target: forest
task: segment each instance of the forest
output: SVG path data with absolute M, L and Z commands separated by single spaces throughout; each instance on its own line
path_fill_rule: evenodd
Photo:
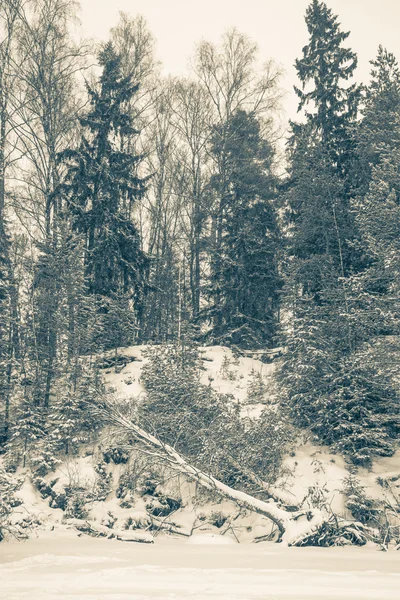
M 152 484 L 148 471 L 163 465 L 273 522 L 276 539 L 295 545 L 363 544 L 372 539 L 384 548 L 400 545 L 400 472 L 380 484 L 393 492 L 391 503 L 370 498 L 357 478 L 358 469 L 370 470 L 375 460 L 393 457 L 399 448 L 400 184 L 400 69 L 395 56 L 382 45 L 371 59 L 370 80 L 357 84 L 357 55 L 348 44 L 349 33 L 325 2 L 312 0 L 304 16 L 309 42 L 293 56 L 297 74 L 298 119 L 288 123 L 282 110 L 281 70 L 276 60 L 260 56 L 256 43 L 236 29 L 228 29 L 216 44 L 203 40 L 195 45 L 188 77 L 165 76 L 155 54 L 155 40 L 144 17 L 121 13 L 106 41 L 80 39 L 78 5 L 72 0 L 2 0 L 0 12 L 0 539 L 21 528 L 9 523 L 22 473 L 29 473 L 36 490 L 88 532 L 82 488 L 71 485 L 57 495 L 49 481 L 65 457 L 78 456 L 107 432 L 92 499 L 104 500 L 110 492 L 109 462 L 126 464 L 131 453 L 147 456 L 147 491 Z M 314 497 L 307 505 L 291 501 L 286 490 L 275 485 L 282 473 L 282 462 L 303 436 L 346 461 L 347 518 L 341 520 Z M 243 419 L 235 400 L 202 379 L 204 348 L 228 348 L 221 368 L 228 383 L 235 360 L 251 357 L 275 368 L 272 378 L 277 400 L 266 405 L 258 418 Z M 139 378 L 145 392 L 123 401 L 104 381 L 104 372 L 119 374 L 129 361 L 131 347 L 141 347 L 146 358 Z M 247 394 L 254 400 L 264 396 L 266 383 L 252 370 Z

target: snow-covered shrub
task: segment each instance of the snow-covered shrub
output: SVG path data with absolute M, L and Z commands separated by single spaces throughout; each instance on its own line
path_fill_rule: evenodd
M 101 524 L 102 525 L 109 528 L 109 529 L 113 529 L 115 524 L 116 523 L 118 519 L 115 516 L 111 511 L 107 511 L 107 516 L 102 519 Z
M 94 469 L 97 475 L 97 476 L 93 491 L 93 499 L 97 501 L 105 501 L 110 493 L 112 488 L 112 473 L 107 473 L 104 464 L 100 463 L 94 465 Z
M 120 464 L 126 464 L 129 459 L 129 453 L 124 449 L 117 447 L 111 447 L 104 451 L 103 454 L 104 462 L 108 464 L 112 462 L 117 465 Z
M 373 529 L 358 522 L 347 521 L 334 514 L 315 531 L 299 540 L 296 545 L 301 546 L 315 546 L 326 547 L 337 546 L 356 545 L 363 546 L 369 541 L 377 541 L 377 532 Z
M 208 521 L 213 525 L 218 528 L 220 528 L 224 525 L 228 518 L 228 515 L 227 515 L 220 511 L 213 511 L 209 516 Z
M 390 541 L 396 544 L 400 543 L 400 504 L 396 494 L 392 494 L 387 486 L 381 479 L 381 484 L 388 493 L 383 501 L 378 501 L 368 496 L 360 481 L 354 475 L 350 474 L 344 481 L 344 492 L 347 497 L 346 505 L 355 519 L 366 525 L 374 527 L 377 531 L 376 540 L 386 549 Z
M 86 488 L 70 488 L 65 488 L 66 504 L 64 510 L 66 518 L 71 518 L 84 519 L 88 517 L 88 511 L 86 507 L 87 501 L 87 492 Z
M 154 459 L 150 457 L 146 457 L 138 453 L 133 452 L 125 469 L 120 476 L 118 486 L 116 492 L 116 496 L 122 500 L 128 497 L 132 498 L 134 494 L 145 495 L 153 495 L 157 486 L 161 480 L 160 475 L 156 473 L 156 467 Z
M 158 494 L 152 498 L 150 502 L 146 504 L 146 509 L 151 515 L 162 517 L 166 516 L 180 508 L 181 504 L 179 500 L 165 496 L 161 494 Z
M 150 528 L 152 524 L 152 520 L 147 513 L 143 512 L 142 513 L 136 512 L 133 516 L 129 516 L 125 521 L 123 527 L 125 530 L 134 529 L 146 529 Z
M 22 480 L 16 479 L 4 471 L 4 470 L 0 465 L 0 542 L 2 541 L 11 528 L 9 520 L 9 516 L 14 508 L 22 503 L 19 499 L 16 498 L 15 493 L 22 485 Z
M 55 456 L 54 450 L 48 442 L 46 437 L 44 441 L 41 445 L 40 443 L 37 450 L 34 454 L 30 461 L 32 470 L 34 476 L 43 477 L 49 473 L 54 471 L 61 462 L 62 461 Z
M 51 481 L 46 481 L 43 477 L 37 476 L 39 477 L 34 478 L 32 483 L 36 488 L 39 492 L 42 498 L 52 497 L 56 494 L 53 489 L 54 485 L 58 482 L 58 478 Z
M 328 491 L 326 485 L 322 486 L 314 485 L 308 487 L 307 493 L 301 503 L 301 507 L 316 508 L 329 512 L 328 499 Z
M 250 374 L 250 378 L 247 389 L 247 402 L 250 404 L 260 403 L 264 401 L 264 397 L 266 392 L 266 387 L 261 373 L 252 369 Z
M 68 503 L 68 498 L 67 494 L 65 490 L 63 490 L 59 492 L 54 492 L 51 494 L 51 498 L 49 504 L 50 508 L 59 508 L 64 511 L 66 510 Z
M 225 352 L 220 370 L 220 374 L 223 379 L 234 381 L 237 379 L 237 373 L 232 367 L 238 364 L 238 360 L 231 360 L 226 352 Z
M 352 474 L 349 474 L 343 481 L 343 486 L 344 492 L 347 498 L 346 505 L 354 518 L 364 524 L 376 524 L 382 509 L 381 503 L 369 497 L 365 492 L 365 488 L 361 483 L 359 479 Z
M 234 487 L 239 486 L 251 492 L 258 488 L 257 477 L 269 482 L 273 481 L 278 474 L 283 454 L 287 451 L 292 436 L 291 429 L 276 407 L 269 407 L 260 418 L 245 424 L 240 415 L 239 406 L 231 401 L 230 397 L 218 393 L 210 386 L 200 383 L 200 360 L 196 348 L 192 346 L 179 347 L 170 345 L 157 347 L 149 351 L 149 362 L 143 366 L 142 380 L 147 392 L 147 398 L 142 406 L 140 418 L 145 428 L 156 433 L 161 440 L 173 446 L 194 464 Z

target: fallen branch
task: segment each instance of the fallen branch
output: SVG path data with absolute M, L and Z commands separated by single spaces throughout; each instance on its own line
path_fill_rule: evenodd
M 155 537 L 158 533 L 158 532 L 163 530 L 176 535 L 187 537 L 191 537 L 191 532 L 188 532 L 181 529 L 175 524 L 171 522 L 166 520 L 171 515 L 169 515 L 163 519 L 158 518 L 153 515 L 149 515 L 152 521 L 152 526 L 156 526 L 158 531 L 154 532 Z
M 125 541 L 143 543 L 154 543 L 154 537 L 149 533 L 144 531 L 134 530 L 115 530 L 88 520 L 78 519 L 68 519 L 68 524 L 71 525 L 80 532 L 85 533 L 94 537 L 105 537 L 109 539 L 115 538 L 121 541 Z

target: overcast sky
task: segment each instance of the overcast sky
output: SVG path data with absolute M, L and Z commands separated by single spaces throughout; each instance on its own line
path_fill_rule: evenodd
M 290 117 L 295 115 L 297 103 L 292 87 L 297 82 L 293 65 L 295 58 L 300 56 L 302 48 L 307 41 L 307 32 L 304 17 L 309 0 L 81 0 L 81 17 L 84 35 L 106 40 L 110 29 L 118 20 L 118 12 L 122 10 L 132 15 L 142 14 L 146 19 L 150 29 L 157 40 L 157 58 L 162 61 L 165 74 L 182 75 L 187 74 L 188 59 L 193 53 L 194 45 L 203 38 L 215 42 L 228 27 L 234 26 L 257 42 L 262 60 L 272 58 L 284 67 L 286 74 L 281 84 L 288 92 L 284 105 Z M 400 0 L 330 0 L 326 3 L 339 17 L 343 30 L 352 32 L 347 42 L 359 56 L 358 81 L 367 81 L 370 68 L 368 61 L 375 57 L 379 43 L 400 58 Z

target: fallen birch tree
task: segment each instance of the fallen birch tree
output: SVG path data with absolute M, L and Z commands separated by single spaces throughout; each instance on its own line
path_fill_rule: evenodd
M 261 500 L 245 492 L 233 488 L 203 470 L 192 464 L 177 450 L 140 426 L 124 414 L 116 399 L 111 397 L 106 398 L 102 397 L 95 405 L 91 404 L 91 410 L 107 424 L 114 426 L 127 433 L 138 443 L 140 451 L 158 459 L 172 470 L 190 478 L 208 490 L 213 491 L 228 499 L 232 500 L 240 507 L 267 517 L 276 525 L 279 531 L 279 540 L 289 545 L 296 545 L 316 533 L 321 526 L 329 521 L 330 515 L 325 511 L 315 508 L 311 509 L 290 511 L 283 508 L 271 497 L 269 501 Z M 268 490 L 270 486 L 257 478 L 258 483 L 263 483 L 262 487 Z

